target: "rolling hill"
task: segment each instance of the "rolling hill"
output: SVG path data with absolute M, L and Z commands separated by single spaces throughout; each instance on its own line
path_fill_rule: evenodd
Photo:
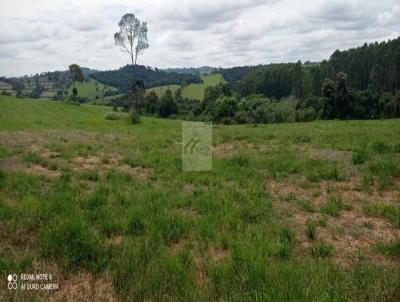
M 181 74 L 174 72 L 166 72 L 156 68 L 152 68 L 147 66 L 137 65 L 136 68 L 136 78 L 142 80 L 146 88 L 158 87 L 159 86 L 177 84 L 177 85 L 195 83 L 200 83 L 201 79 L 198 75 L 186 74 Z M 117 70 L 104 71 L 90 74 L 90 77 L 104 84 L 115 87 L 121 91 L 127 91 L 131 89 L 133 81 L 133 68 L 131 65 L 127 65 Z
M 98 99 L 102 99 L 106 92 L 115 92 L 119 91 L 115 88 L 111 86 L 107 85 L 105 85 L 95 80 L 91 79 L 87 79 L 87 80 L 81 83 L 77 83 L 75 84 L 77 89 L 78 89 L 78 94 L 80 97 L 87 98 L 90 100 Z M 68 89 L 68 95 L 71 95 L 72 93 L 73 86 L 71 85 Z
M 207 75 L 202 76 L 202 83 L 198 84 L 190 84 L 183 87 L 182 92 L 182 96 L 185 98 L 199 100 L 203 100 L 204 94 L 205 89 L 209 86 L 214 86 L 220 83 L 224 83 L 225 81 L 221 74 L 213 74 Z M 153 91 L 157 93 L 157 95 L 161 96 L 163 94 L 169 89 L 175 94 L 176 90 L 181 87 L 178 85 L 166 85 L 162 86 L 156 87 L 147 90 L 149 91 Z

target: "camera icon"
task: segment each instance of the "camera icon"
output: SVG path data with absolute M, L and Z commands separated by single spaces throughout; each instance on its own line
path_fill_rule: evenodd
M 9 290 L 13 289 L 17 289 L 17 275 L 15 274 L 10 274 L 7 276 L 8 284 L 8 288 Z

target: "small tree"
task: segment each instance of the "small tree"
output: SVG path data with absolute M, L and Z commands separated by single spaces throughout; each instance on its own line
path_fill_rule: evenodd
M 159 102 L 159 116 L 162 117 L 167 117 L 173 114 L 179 113 L 178 112 L 178 108 L 176 103 L 173 97 L 172 91 L 168 89 L 165 93 L 161 98 Z
M 80 67 L 78 64 L 72 64 L 68 66 L 71 74 L 73 83 L 75 84 L 76 81 L 81 82 L 85 81 L 84 80 L 84 76 Z
M 149 47 L 147 35 L 148 30 L 147 27 L 147 22 L 141 21 L 137 18 L 131 13 L 123 15 L 118 25 L 120 30 L 114 34 L 114 39 L 116 45 L 120 46 L 122 51 L 128 53 L 131 59 L 131 63 L 133 67 L 133 92 L 137 91 L 136 90 L 136 71 L 137 59 L 139 55 L 143 53 L 143 51 Z
M 83 82 L 85 78 L 79 65 L 77 64 L 72 64 L 68 66 L 70 67 L 69 68 L 71 75 L 73 86 L 73 91 L 72 89 L 73 95 L 71 99 L 71 100 L 76 102 L 77 100 L 78 91 L 75 85 L 76 82 Z

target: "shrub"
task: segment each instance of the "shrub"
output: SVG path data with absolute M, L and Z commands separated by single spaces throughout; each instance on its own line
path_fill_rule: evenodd
M 137 124 L 141 123 L 141 118 L 138 112 L 134 109 L 132 109 L 129 115 L 129 122 L 132 124 Z
M 108 113 L 105 117 L 106 120 L 119 120 L 121 117 L 122 116 L 113 112 L 112 113 Z

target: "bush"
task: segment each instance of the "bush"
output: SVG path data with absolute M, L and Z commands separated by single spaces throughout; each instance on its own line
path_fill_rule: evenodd
M 121 115 L 114 113 L 108 113 L 105 117 L 106 120 L 119 120 L 121 117 Z
M 138 112 L 134 109 L 132 109 L 129 115 L 129 122 L 132 124 L 137 124 L 141 123 L 141 118 Z

